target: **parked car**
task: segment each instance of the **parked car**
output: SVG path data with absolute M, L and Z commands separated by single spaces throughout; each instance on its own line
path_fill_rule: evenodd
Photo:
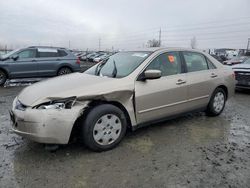
M 94 59 L 103 55 L 104 55 L 104 53 L 100 53 L 98 52 L 88 58 L 88 61 L 93 62 L 94 62 Z
M 87 56 L 90 54 L 87 52 L 84 53 L 79 56 L 80 61 L 81 60 L 82 61 L 86 61 L 87 60 Z
M 233 57 L 232 59 L 224 61 L 223 62 L 224 65 L 232 65 L 239 64 L 243 62 L 249 58 L 250 57 L 244 56 L 241 56 L 237 57 Z
M 236 79 L 237 81 L 236 88 L 243 89 L 250 89 L 250 58 L 248 59 L 241 64 L 233 65 L 232 68 L 234 70 Z
M 98 63 L 103 60 L 109 57 L 110 56 L 112 55 L 109 54 L 104 54 L 100 56 L 93 59 L 93 62 Z
M 43 47 L 35 46 L 31 47 L 20 49 L 15 50 L 1 57 L 0 62 L 0 85 L 4 84 L 7 78 L 11 79 L 14 78 L 20 78 L 41 77 L 46 77 L 67 74 L 74 72 L 80 72 L 80 62 L 75 55 L 68 50 L 64 48 Z
M 210 116 L 218 116 L 223 110 L 227 99 L 233 95 L 235 87 L 235 81 L 232 69 L 223 65 L 209 55 L 195 50 L 165 48 L 167 49 L 121 52 L 109 57 L 106 61 L 95 65 L 84 73 L 76 73 L 60 77 L 53 78 L 42 82 L 37 83 L 25 88 L 14 100 L 12 109 L 10 113 L 13 124 L 13 131 L 22 136 L 35 141 L 43 143 L 67 144 L 73 133 L 78 133 L 87 147 L 95 151 L 104 151 L 114 148 L 121 141 L 125 134 L 128 127 L 134 130 L 140 127 L 171 118 L 185 113 L 204 110 Z
M 223 61 L 224 61 L 222 57 L 215 55 L 210 55 L 213 57 L 221 63 L 223 63 Z
M 86 57 L 86 60 L 89 61 L 90 57 L 91 59 L 93 55 L 94 56 L 98 53 L 94 52 L 93 53 L 89 53 Z

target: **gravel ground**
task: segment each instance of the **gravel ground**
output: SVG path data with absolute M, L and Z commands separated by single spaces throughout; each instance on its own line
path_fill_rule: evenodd
M 101 153 L 95 153 L 88 150 L 79 143 L 73 143 L 69 145 L 61 147 L 55 152 L 50 152 L 44 149 L 44 145 L 29 141 L 11 133 L 8 111 L 11 107 L 12 101 L 17 94 L 24 86 L 30 84 L 13 84 L 13 83 L 4 88 L 0 88 L 0 187 L 6 188 L 11 187 L 55 187 L 53 188 L 62 187 L 106 187 L 110 188 L 123 187 L 178 187 L 249 187 L 250 181 L 250 92 L 237 92 L 235 96 L 228 102 L 224 111 L 219 117 L 206 117 L 204 113 L 200 113 L 190 114 L 173 120 L 143 128 L 134 132 L 128 132 L 125 138 L 119 146 L 113 150 Z

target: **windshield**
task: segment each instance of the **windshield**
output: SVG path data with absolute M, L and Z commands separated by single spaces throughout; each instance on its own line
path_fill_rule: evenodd
M 121 78 L 126 76 L 133 72 L 145 59 L 149 56 L 150 52 L 119 52 L 114 55 L 110 56 L 106 61 L 96 65 L 84 72 L 88 74 L 103 76 Z
M 11 56 L 20 50 L 21 49 L 17 49 L 15 50 L 14 50 L 8 53 L 1 56 L 4 60 L 5 59 Z
M 246 64 L 250 64 L 250 58 L 249 58 L 243 63 Z
M 5 59 L 11 56 L 15 53 L 19 51 L 21 49 L 16 49 L 18 50 L 14 50 L 8 53 L 1 56 L 4 60 Z

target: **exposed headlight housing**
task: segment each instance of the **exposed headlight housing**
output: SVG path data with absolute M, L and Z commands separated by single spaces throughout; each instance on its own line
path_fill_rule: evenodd
M 74 104 L 76 100 L 76 97 L 70 97 L 68 98 L 60 99 L 56 100 L 52 100 L 52 101 L 41 104 L 36 106 L 35 108 L 38 109 L 42 110 L 51 109 L 59 109 L 57 110 L 66 109 L 71 109 L 71 108 Z
M 25 109 L 28 107 L 23 104 L 18 100 L 16 100 L 15 107 L 15 109 L 23 111 L 27 110 Z

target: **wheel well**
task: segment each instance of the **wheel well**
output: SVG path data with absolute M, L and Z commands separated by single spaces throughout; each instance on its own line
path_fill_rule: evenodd
M 63 66 L 58 68 L 57 75 L 61 69 L 64 68 L 68 68 L 73 72 L 72 68 L 70 66 L 66 65 Z
M 0 68 L 0 70 L 4 72 L 6 75 L 8 79 L 9 77 L 8 72 L 4 69 Z
M 93 100 L 93 101 L 89 103 L 89 107 L 85 110 L 84 109 L 84 113 L 79 117 L 77 119 L 75 122 L 71 131 L 70 139 L 71 141 L 75 138 L 80 138 L 81 135 L 78 133 L 81 133 L 81 123 L 83 122 L 87 115 L 90 111 L 90 110 L 99 105 L 106 104 L 111 104 L 117 107 L 121 110 L 122 110 L 125 115 L 127 121 L 128 127 L 129 128 L 131 128 L 131 120 L 127 111 L 124 106 L 120 103 L 115 101 L 109 101 L 97 100 Z
M 128 125 L 128 127 L 131 127 L 131 120 L 129 115 L 125 107 L 120 103 L 116 101 L 105 101 L 99 100 L 95 100 L 93 101 L 89 104 L 90 108 L 91 109 L 96 106 L 103 104 L 109 104 L 113 105 L 117 107 L 121 110 L 122 110 L 126 118 Z
M 225 85 L 221 85 L 216 88 L 220 88 L 224 90 L 226 95 L 226 100 L 228 97 L 228 90 L 226 86 Z

